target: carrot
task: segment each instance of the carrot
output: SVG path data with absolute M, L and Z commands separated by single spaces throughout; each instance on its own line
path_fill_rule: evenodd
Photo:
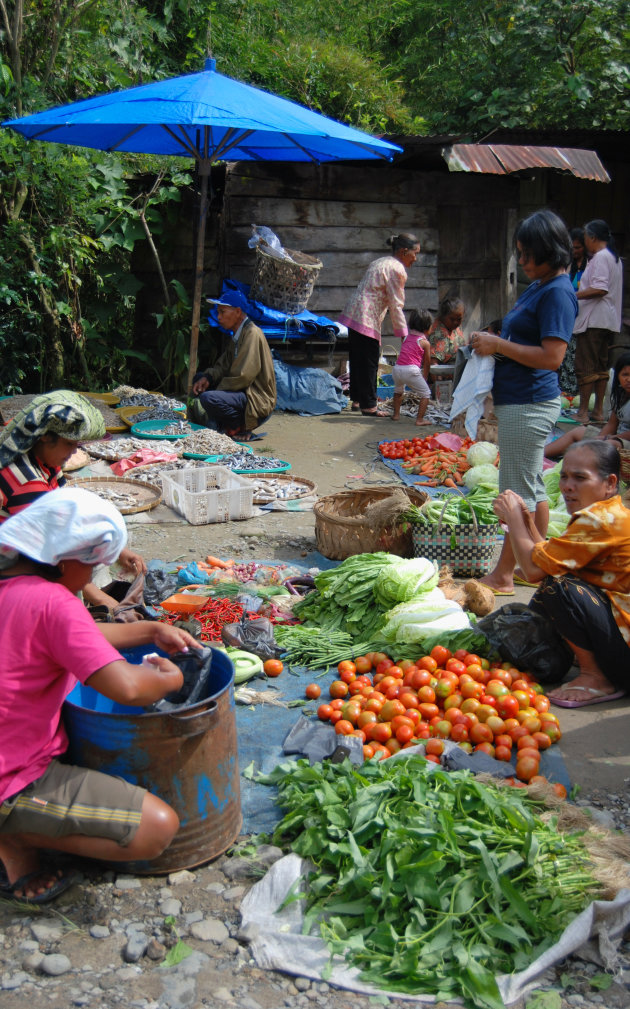
M 235 563 L 234 560 L 224 561 L 218 558 L 208 555 L 206 558 L 206 563 L 212 567 L 223 569 L 228 569 L 234 567 Z

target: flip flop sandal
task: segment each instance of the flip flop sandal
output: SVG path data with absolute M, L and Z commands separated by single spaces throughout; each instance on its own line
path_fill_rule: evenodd
M 25 889 L 32 883 L 46 874 L 46 870 L 40 868 L 21 877 L 12 884 L 7 882 L 0 886 L 0 898 L 28 905 L 39 905 L 47 903 L 55 899 L 72 886 L 78 880 L 78 874 L 73 871 L 63 874 L 50 886 L 43 893 L 32 896 L 18 896 L 16 891 Z
M 612 701 L 626 697 L 626 691 L 618 691 L 611 693 L 603 693 L 596 688 L 589 688 L 581 685 L 573 686 L 568 683 L 565 688 L 577 691 L 581 691 L 593 696 L 589 696 L 576 700 L 566 700 L 548 695 L 550 703 L 565 708 L 579 708 Z
M 540 583 L 535 583 L 519 577 L 518 576 L 514 576 L 513 580 L 515 584 L 521 586 L 534 588 L 538 588 Z
M 361 410 L 362 416 L 376 418 L 384 419 L 390 416 L 388 414 L 380 412 L 376 410 L 372 411 L 367 411 Z

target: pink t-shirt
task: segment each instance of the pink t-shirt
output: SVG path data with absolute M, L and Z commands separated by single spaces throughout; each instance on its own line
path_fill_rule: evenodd
M 421 345 L 421 341 L 427 339 L 425 334 L 412 330 L 402 344 L 396 363 L 397 366 L 404 366 L 415 365 L 420 368 L 422 368 L 425 353 L 424 349 Z
M 41 776 L 53 758 L 65 752 L 68 740 L 61 718 L 61 709 L 65 698 L 78 681 L 84 683 L 94 672 L 123 657 L 104 637 L 81 601 L 66 588 L 36 576 L 20 576 L 0 581 L 0 763 L 0 803 Z

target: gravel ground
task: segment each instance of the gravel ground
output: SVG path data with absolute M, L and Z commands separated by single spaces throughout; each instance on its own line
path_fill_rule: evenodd
M 134 877 L 85 863 L 78 882 L 55 903 L 36 910 L 0 902 L 0 1003 L 4 1009 L 89 1007 L 93 1009 L 116 1007 L 139 1009 L 200 1009 L 207 1006 L 241 1009 L 299 1009 L 314 1002 L 336 1009 L 366 1009 L 378 1003 L 409 1009 L 416 1003 L 392 998 L 381 1002 L 291 974 L 257 969 L 248 950 L 248 935 L 240 931 L 239 903 L 255 880 L 249 860 L 225 855 L 200 868 L 172 873 L 167 877 Z M 530 996 L 514 1009 L 576 1009 L 626 1009 L 630 1004 L 630 940 L 620 947 L 619 970 L 612 985 L 605 990 L 598 989 L 602 968 L 573 957 L 546 972 Z M 605 810 L 607 821 L 628 828 L 627 796 L 589 797 L 594 809 Z M 180 939 L 193 951 L 177 965 L 165 967 L 164 962 Z M 259 851 L 259 871 L 281 855 L 281 850 L 268 845 Z M 536 1004 L 540 991 L 557 993 L 554 1001 Z

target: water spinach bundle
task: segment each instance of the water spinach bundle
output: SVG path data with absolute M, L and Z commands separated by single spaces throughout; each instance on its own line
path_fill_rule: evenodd
M 554 822 L 544 823 L 526 791 L 482 785 L 468 772 L 431 771 L 425 759 L 412 755 L 381 762 L 375 759 L 362 765 L 286 763 L 262 780 L 278 786 L 278 802 L 287 812 L 274 834 L 275 842 L 314 862 L 315 870 L 304 883 L 306 901 L 305 934 L 319 930 L 333 955 L 339 955 L 361 970 L 361 978 L 379 988 L 402 993 L 428 993 L 440 1001 L 462 996 L 467 1006 L 504 1009 L 495 976 L 523 969 L 555 941 L 570 920 L 602 891 L 589 871 L 588 854 L 579 834 L 559 834 Z

